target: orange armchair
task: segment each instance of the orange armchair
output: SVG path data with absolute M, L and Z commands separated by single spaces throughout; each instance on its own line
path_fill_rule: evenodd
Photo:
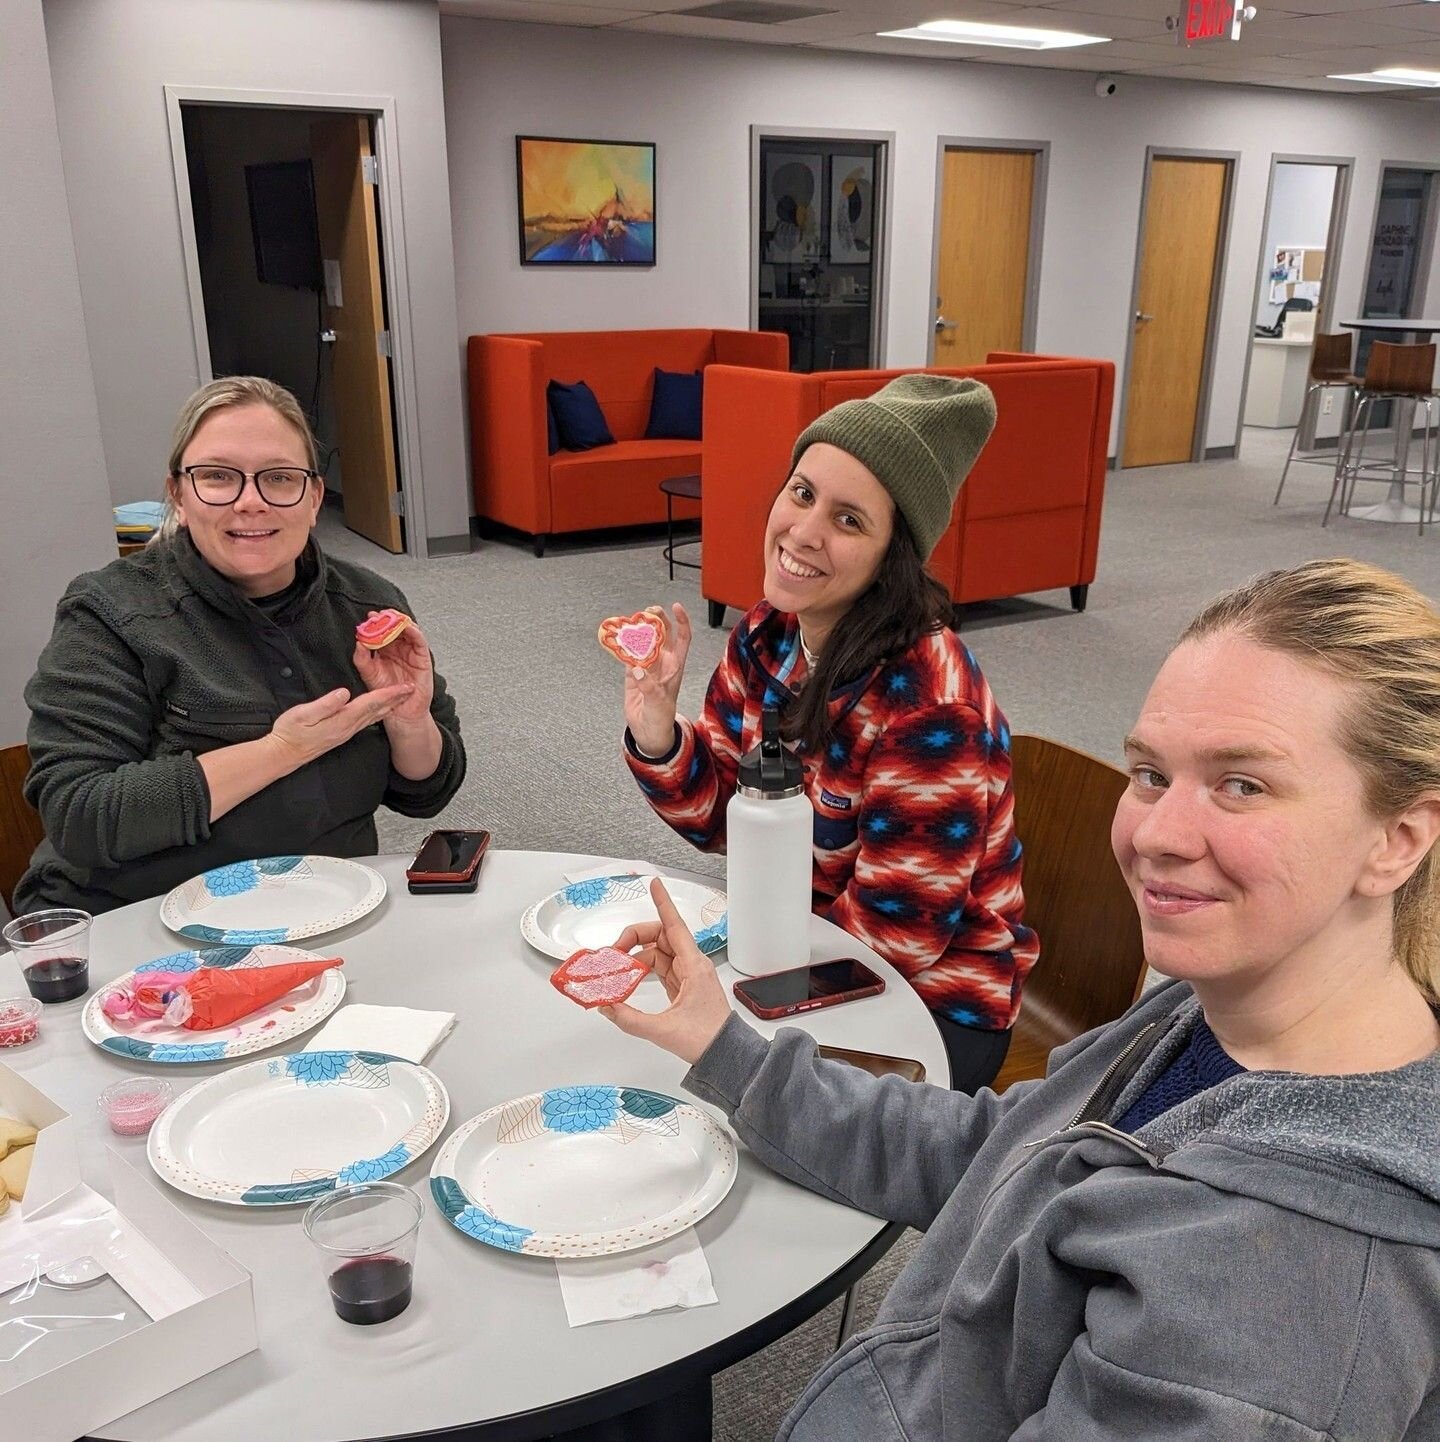
M 956 603 L 993 599 L 1067 586 L 1073 608 L 1083 611 L 1096 570 L 1114 385 L 1114 365 L 1109 361 L 992 353 L 984 366 L 935 373 L 980 379 L 994 391 L 998 415 L 996 429 L 960 492 L 953 519 L 928 564 Z M 719 366 L 708 374 L 705 393 L 701 584 L 712 627 L 722 623 L 726 606 L 747 609 L 763 592 L 762 538 L 769 508 L 788 471 L 793 442 L 806 425 L 839 402 L 872 394 L 901 371 L 856 371 L 795 375 Z
M 687 373 L 717 364 L 784 371 L 788 365 L 788 337 L 774 333 L 701 329 L 638 331 L 562 332 L 469 336 L 468 373 L 474 499 L 477 516 L 530 534 L 537 557 L 551 534 L 662 522 L 666 513 L 659 481 L 700 472 L 704 440 L 646 440 L 654 368 Z M 588 451 L 547 453 L 546 386 L 551 379 L 572 383 L 585 380 L 595 395 L 617 444 Z M 695 504 L 680 501 L 674 514 L 689 518 L 698 514 Z

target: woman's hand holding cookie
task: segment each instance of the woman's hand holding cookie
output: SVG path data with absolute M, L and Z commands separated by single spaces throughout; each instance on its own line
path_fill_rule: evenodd
M 624 715 L 636 747 L 646 756 L 661 757 L 672 749 L 679 694 L 692 635 L 691 623 L 683 605 L 677 602 L 672 606 L 673 622 L 667 625 L 664 643 L 657 657 L 649 667 L 631 666 L 626 668 L 624 687 Z

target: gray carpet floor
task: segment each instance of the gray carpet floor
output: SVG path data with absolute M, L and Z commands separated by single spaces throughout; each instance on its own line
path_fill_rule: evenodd
M 645 807 L 619 756 L 620 680 L 616 663 L 595 644 L 599 619 L 656 603 L 683 602 L 696 626 L 681 708 L 694 715 L 727 633 L 707 628 L 697 571 L 681 570 L 668 582 L 658 536 L 615 542 L 556 543 L 541 560 L 520 543 L 483 542 L 469 555 L 422 562 L 391 556 L 350 533 L 327 511 L 320 532 L 327 551 L 371 566 L 403 587 L 457 699 L 470 757 L 468 781 L 442 818 L 444 825 L 490 827 L 498 847 L 564 850 L 643 858 L 720 875 L 723 866 L 683 845 Z M 1065 591 L 967 609 L 961 627 L 1015 731 L 1042 734 L 1114 761 L 1155 671 L 1179 632 L 1207 599 L 1258 571 L 1343 554 L 1389 567 L 1433 596 L 1440 585 L 1440 530 L 1418 538 L 1413 528 L 1338 519 L 1320 528 L 1330 473 L 1323 466 L 1293 466 L 1281 505 L 1270 505 L 1290 433 L 1247 429 L 1240 460 L 1122 472 L 1108 478 L 1097 579 L 1084 615 L 1071 612 Z M 716 1442 L 762 1442 L 832 1348 L 839 1322 L 837 1303 L 801 1329 L 716 1379 Z M 861 1291 L 861 1322 L 867 1321 L 917 1239 L 911 1234 L 869 1275 Z M 410 852 L 432 824 L 381 813 L 379 834 L 385 851 Z

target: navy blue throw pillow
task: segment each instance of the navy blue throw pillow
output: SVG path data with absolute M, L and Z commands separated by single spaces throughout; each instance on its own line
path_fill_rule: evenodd
M 553 456 L 560 448 L 559 433 L 553 408 L 547 395 L 546 405 L 547 427 L 547 442 L 548 454 Z
M 703 408 L 703 372 L 671 373 L 656 368 L 654 372 L 652 404 L 645 436 L 650 439 L 675 439 L 700 440 Z
M 548 400 L 556 424 L 560 446 L 566 450 L 583 451 L 615 443 L 599 405 L 590 387 L 582 381 L 570 384 L 550 380 L 547 389 Z

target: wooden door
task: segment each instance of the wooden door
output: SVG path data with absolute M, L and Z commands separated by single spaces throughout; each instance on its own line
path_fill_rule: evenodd
M 1036 153 L 946 149 L 943 164 L 934 364 L 941 367 L 981 365 L 990 351 L 1023 349 Z
M 1132 467 L 1191 461 L 1194 452 L 1229 162 L 1218 160 L 1157 157 L 1151 163 L 1141 256 L 1137 306 L 1134 316 L 1122 465 Z
M 347 526 L 393 553 L 404 550 L 397 500 L 399 492 L 389 360 L 380 347 L 386 327 L 375 188 L 365 180 L 365 162 L 372 154 L 368 116 L 344 114 L 312 122 L 311 135 L 320 246 L 332 286 L 337 265 L 340 304 L 326 304 L 327 326 L 337 333 L 331 352 L 335 417 L 340 449 L 344 513 Z

